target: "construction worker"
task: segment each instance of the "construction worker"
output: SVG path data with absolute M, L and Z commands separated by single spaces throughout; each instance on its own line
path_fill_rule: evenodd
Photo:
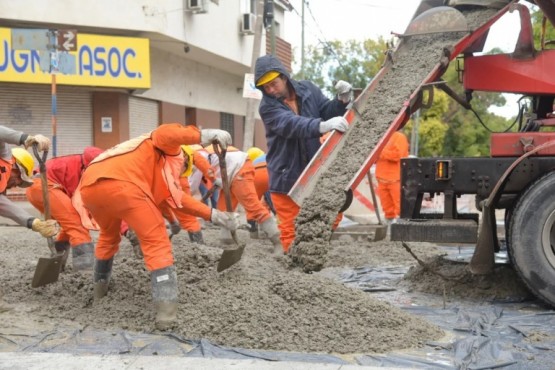
M 61 230 L 54 245 L 57 251 L 62 252 L 71 247 L 73 266 L 75 271 L 92 269 L 94 260 L 94 246 L 88 229 L 96 228 L 91 225 L 84 226 L 80 214 L 86 210 L 77 210 L 72 203 L 72 198 L 78 185 L 84 170 L 94 158 L 104 151 L 99 148 L 90 146 L 84 149 L 83 153 L 58 157 L 50 159 L 46 162 L 49 199 L 51 216 L 60 224 Z M 42 213 L 44 213 L 44 201 L 42 191 L 41 178 L 35 178 L 33 184 L 26 191 L 26 195 L 29 202 Z
M 201 154 L 202 149 L 198 150 L 188 145 L 181 145 L 184 155 L 184 170 L 180 177 L 180 183 L 183 190 L 186 194 L 192 197 L 191 188 L 189 178 L 192 174 L 195 166 L 204 177 L 209 180 L 214 180 L 214 173 L 206 157 Z M 172 210 L 179 224 L 173 227 L 172 234 L 177 230 L 177 226 L 186 230 L 188 234 L 190 241 L 200 244 L 204 244 L 204 240 L 201 228 L 201 224 L 196 216 L 181 208 Z M 205 212 L 210 209 L 205 203 L 198 201 L 197 210 L 197 214 Z
M 352 97 L 352 87 L 348 82 L 338 81 L 335 86 L 337 97 L 330 100 L 310 81 L 297 81 L 290 78 L 289 74 L 277 57 L 270 55 L 258 57 L 255 67 L 255 84 L 264 94 L 259 108 L 259 112 L 265 126 L 268 149 L 267 160 L 271 197 L 279 222 L 283 252 L 288 253 L 295 236 L 295 220 L 300 208 L 287 194 L 320 147 L 320 136 L 332 130 L 346 131 L 348 126 L 347 121 L 343 118 L 346 108 Z
M 275 219 L 267 208 L 261 203 L 261 198 L 257 193 L 255 185 L 255 170 L 246 152 L 241 151 L 236 148 L 229 147 L 225 155 L 226 167 L 229 183 L 232 209 L 235 210 L 238 204 L 242 205 L 246 212 L 247 220 L 253 220 L 260 226 L 260 230 L 264 231 L 272 243 L 276 251 L 281 251 L 282 247 L 277 226 Z M 214 183 L 218 185 L 221 184 L 221 173 L 219 159 L 217 155 L 211 154 L 209 158 L 210 163 L 215 171 L 215 178 Z M 233 243 L 228 230 L 222 229 L 221 241 L 225 243 Z M 218 210 L 226 210 L 226 200 L 224 196 L 220 195 L 218 202 Z
M 84 204 L 91 213 L 100 228 L 99 236 L 96 247 L 93 279 L 94 285 L 94 299 L 99 300 L 107 294 L 112 269 L 113 257 L 118 251 L 120 240 L 120 226 L 122 219 L 134 230 L 139 240 L 146 267 L 151 273 L 152 296 L 156 311 L 155 325 L 157 329 L 166 330 L 174 326 L 176 322 L 178 295 L 177 275 L 174 265 L 171 242 L 167 234 L 165 222 L 161 209 L 168 205 L 172 208 L 186 207 L 191 197 L 184 197 L 179 182 L 184 162 L 181 144 L 197 144 L 208 145 L 216 140 L 224 147 L 231 143 L 231 137 L 228 132 L 216 129 L 200 130 L 192 125 L 176 124 L 163 124 L 151 132 L 119 144 L 107 150 L 92 161 L 83 174 L 78 193 Z M 208 209 L 202 216 L 215 224 L 232 230 L 236 229 L 235 218 L 233 214 Z
M 276 214 L 272 204 L 269 189 L 269 179 L 266 160 L 266 155 L 264 151 L 257 147 L 252 147 L 247 150 L 248 156 L 252 163 L 255 169 L 254 183 L 258 197 L 262 199 L 269 210 L 274 214 Z M 258 224 L 253 220 L 247 220 L 250 228 L 249 230 L 251 238 L 255 239 L 259 239 Z
M 16 148 L 8 149 L 6 144 L 23 145 L 28 148 L 36 144 L 39 151 L 47 151 L 50 147 L 50 140 L 46 137 L 40 134 L 32 136 L 22 132 L 13 130 L 4 126 L 0 126 L 0 216 L 9 218 L 21 225 L 40 233 L 44 237 L 50 237 L 55 235 L 58 230 L 58 226 L 55 220 L 44 220 L 34 217 L 7 197 L 5 191 L 15 187 L 27 187 L 32 185 L 33 181 L 31 177 L 33 173 L 34 163 L 33 157 L 27 151 L 22 148 Z
M 395 131 L 381 152 L 378 160 L 376 163 L 376 170 L 375 174 L 378 185 L 377 191 L 382 208 L 384 212 L 387 224 L 391 224 L 396 219 L 400 216 L 400 207 L 401 191 L 400 174 L 401 170 L 400 163 L 401 158 L 408 157 L 409 153 L 409 143 L 407 137 L 401 131 Z

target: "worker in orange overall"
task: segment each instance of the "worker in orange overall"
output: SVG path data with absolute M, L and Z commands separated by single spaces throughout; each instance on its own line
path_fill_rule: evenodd
M 257 147 L 252 147 L 247 150 L 248 156 L 252 163 L 255 169 L 255 173 L 254 182 L 257 194 L 257 196 L 263 200 L 263 204 L 275 215 L 275 211 L 273 207 L 269 190 L 269 178 L 266 160 L 266 155 L 264 151 Z M 258 231 L 258 224 L 253 220 L 248 220 L 251 239 L 257 239 L 260 237 Z
M 209 182 L 214 180 L 214 173 L 205 155 L 201 154 L 205 149 L 197 149 L 189 145 L 181 145 L 184 155 L 184 170 L 180 177 L 180 184 L 185 194 L 192 196 L 191 188 L 189 178 L 192 174 L 194 168 L 201 172 L 204 178 Z M 190 241 L 200 244 L 204 244 L 204 241 L 200 223 L 197 217 L 181 208 L 172 210 L 176 218 L 170 226 L 172 229 L 172 234 L 176 234 L 179 228 L 185 229 L 188 233 Z M 196 208 L 198 209 L 207 208 L 206 204 L 199 201 Z
M 391 223 L 400 216 L 400 207 L 401 191 L 400 174 L 401 170 L 400 163 L 401 158 L 408 157 L 409 153 L 409 143 L 407 137 L 401 131 L 395 131 L 381 152 L 378 160 L 376 163 L 376 170 L 375 174 L 378 184 L 377 191 L 385 216 L 387 225 Z
M 277 57 L 272 55 L 258 57 L 255 67 L 255 85 L 264 93 L 259 108 L 259 112 L 265 127 L 268 148 L 267 155 L 267 167 L 269 176 L 271 197 L 279 222 L 283 252 L 287 253 L 295 238 L 295 220 L 301 208 L 287 195 L 303 171 L 320 147 L 320 136 L 333 130 L 345 132 L 349 125 L 343 116 L 352 97 L 352 87 L 347 81 L 338 81 L 335 86 L 337 94 L 333 99 L 327 98 L 318 87 L 309 81 L 298 81 L 290 78 L 289 73 Z
M 33 173 L 34 163 L 33 157 L 24 148 L 14 148 L 10 149 L 6 144 L 23 145 L 28 148 L 36 144 L 39 151 L 47 151 L 50 147 L 50 140 L 46 137 L 42 135 L 31 135 L 2 126 L 0 126 L 0 216 L 9 218 L 19 224 L 39 233 L 44 237 L 51 237 L 55 235 L 58 229 L 56 221 L 52 220 L 48 220 L 44 221 L 31 215 L 26 210 L 10 200 L 6 194 L 6 190 L 16 187 L 27 187 L 31 185 L 32 181 L 31 177 Z M 13 308 L 5 303 L 2 298 L 2 294 L 0 291 L 0 313 L 11 310 Z
M 73 266 L 75 271 L 92 269 L 94 260 L 94 247 L 89 230 L 96 228 L 91 225 L 84 226 L 80 214 L 73 205 L 71 200 L 81 178 L 82 173 L 92 160 L 104 150 L 96 147 L 86 147 L 82 154 L 67 155 L 50 159 L 46 162 L 51 217 L 58 222 L 62 228 L 54 245 L 57 251 L 62 252 L 71 247 Z M 35 178 L 32 186 L 26 190 L 26 195 L 29 202 L 42 213 L 44 213 L 44 201 L 42 191 L 41 178 Z
M 15 148 L 9 149 L 6 144 L 23 145 L 28 148 L 36 144 L 39 151 L 47 151 L 50 147 L 50 140 L 46 137 L 42 135 L 31 135 L 2 126 L 0 126 L 0 216 L 10 218 L 18 224 L 26 227 L 40 233 L 44 237 L 50 237 L 55 235 L 58 231 L 58 226 L 55 220 L 44 220 L 34 217 L 18 205 L 10 200 L 6 195 L 6 190 L 16 187 L 27 187 L 32 185 L 33 181 L 31 177 L 33 173 L 34 163 L 33 156 L 23 148 Z
M 239 203 L 246 211 L 247 220 L 254 220 L 266 234 L 272 243 L 275 251 L 282 251 L 282 247 L 280 239 L 280 233 L 275 219 L 268 209 L 261 203 L 261 198 L 257 193 L 255 182 L 255 170 L 253 165 L 246 152 L 241 151 L 233 147 L 229 147 L 225 155 L 227 173 L 230 184 L 230 192 L 232 207 L 234 211 Z M 215 172 L 215 177 L 214 184 L 218 185 L 221 184 L 221 174 L 218 155 L 213 154 L 209 154 L 209 161 Z M 223 243 L 232 243 L 231 235 L 228 230 L 222 229 L 222 233 L 220 238 Z M 222 193 L 218 200 L 218 210 L 226 210 L 226 200 Z M 206 148 L 210 152 L 210 148 Z
M 187 211 L 192 197 L 184 196 L 179 181 L 184 164 L 182 144 L 198 144 L 207 145 L 217 140 L 224 148 L 231 143 L 231 137 L 228 132 L 216 129 L 208 129 L 200 130 L 193 125 L 163 124 L 151 132 L 119 144 L 107 150 L 96 158 L 83 173 L 79 189 L 80 197 L 100 227 L 100 232 L 95 252 L 95 262 L 93 278 L 95 301 L 102 299 L 107 293 L 112 270 L 113 258 L 118 251 L 120 240 L 120 224 L 123 219 L 135 232 L 139 240 L 146 267 L 151 273 L 152 296 L 156 311 L 155 327 L 160 330 L 167 330 L 174 326 L 176 322 L 178 299 L 178 285 L 171 244 L 161 209 L 168 205 L 172 208 L 184 207 Z M 236 230 L 235 218 L 233 214 L 207 208 L 196 214 L 216 224 L 231 230 Z

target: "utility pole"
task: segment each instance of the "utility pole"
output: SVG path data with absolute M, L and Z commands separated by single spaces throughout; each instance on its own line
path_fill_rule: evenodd
M 305 79 L 305 26 L 305 0 L 301 0 L 302 4 L 301 17 L 301 23 L 302 21 L 301 28 L 301 71 L 300 75 L 303 80 Z
M 260 56 L 263 24 L 264 0 L 257 0 L 256 5 L 256 18 L 251 65 L 251 73 L 254 74 L 254 70 L 257 58 Z M 257 103 L 257 99 L 251 98 L 247 98 L 247 102 L 245 122 L 243 144 L 243 148 L 244 152 L 254 145 L 255 109 Z
M 419 138 L 418 131 L 420 123 L 420 109 L 414 113 L 412 117 L 413 119 L 413 123 L 411 132 L 410 149 L 410 155 L 413 156 L 417 157 L 418 156 L 419 146 Z

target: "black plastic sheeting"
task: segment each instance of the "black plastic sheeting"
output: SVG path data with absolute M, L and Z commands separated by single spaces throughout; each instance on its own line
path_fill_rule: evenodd
M 423 349 L 380 355 L 365 355 L 357 357 L 357 362 L 362 365 L 435 369 L 555 369 L 555 312 L 544 307 L 538 302 L 523 302 L 518 298 L 513 301 L 480 302 L 461 299 L 456 304 L 443 308 L 441 297 L 403 292 L 402 289 L 397 290 L 397 281 L 407 271 L 406 267 L 376 268 L 365 267 L 343 272 L 340 276 L 341 281 L 347 285 L 371 292 L 380 298 L 393 302 L 409 302 L 405 305 L 397 305 L 404 311 L 424 319 L 440 327 L 449 334 L 450 340 L 444 343 L 427 343 Z M 429 305 L 420 303 L 429 301 Z
M 473 302 L 457 299 L 457 304 L 444 308 L 441 304 L 441 297 L 404 292 L 397 288 L 397 283 L 406 272 L 406 268 L 361 268 L 340 273 L 338 277 L 346 285 L 359 288 L 378 298 L 387 300 L 409 313 L 422 318 L 440 327 L 448 333 L 446 342 L 427 342 L 423 348 L 406 351 L 393 352 L 381 355 L 361 355 L 354 357 L 359 365 L 437 369 L 553 369 L 555 365 L 555 312 L 547 309 L 536 302 Z M 257 359 L 271 361 L 293 361 L 340 364 L 349 364 L 345 360 L 334 355 L 251 350 L 218 346 L 206 340 L 192 340 L 171 334 L 155 334 L 120 331 L 102 331 L 89 328 L 79 329 L 66 327 L 47 332 L 29 333 L 0 332 L 0 351 L 35 352 L 111 355 L 115 354 L 173 356 L 237 359 Z

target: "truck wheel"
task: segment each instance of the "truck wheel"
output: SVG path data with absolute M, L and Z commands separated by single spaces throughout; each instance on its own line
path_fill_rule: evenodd
M 507 251 L 508 260 L 511 265 L 514 265 L 511 254 L 511 251 L 509 245 L 511 244 L 510 235 L 510 227 L 511 221 L 513 214 L 514 206 L 509 207 L 511 208 L 506 208 L 505 210 L 504 221 L 505 243 Z
M 514 267 L 529 289 L 537 296 L 551 305 L 555 306 L 555 253 L 555 172 L 551 172 L 535 181 L 520 197 L 511 215 L 510 231 L 508 247 Z

